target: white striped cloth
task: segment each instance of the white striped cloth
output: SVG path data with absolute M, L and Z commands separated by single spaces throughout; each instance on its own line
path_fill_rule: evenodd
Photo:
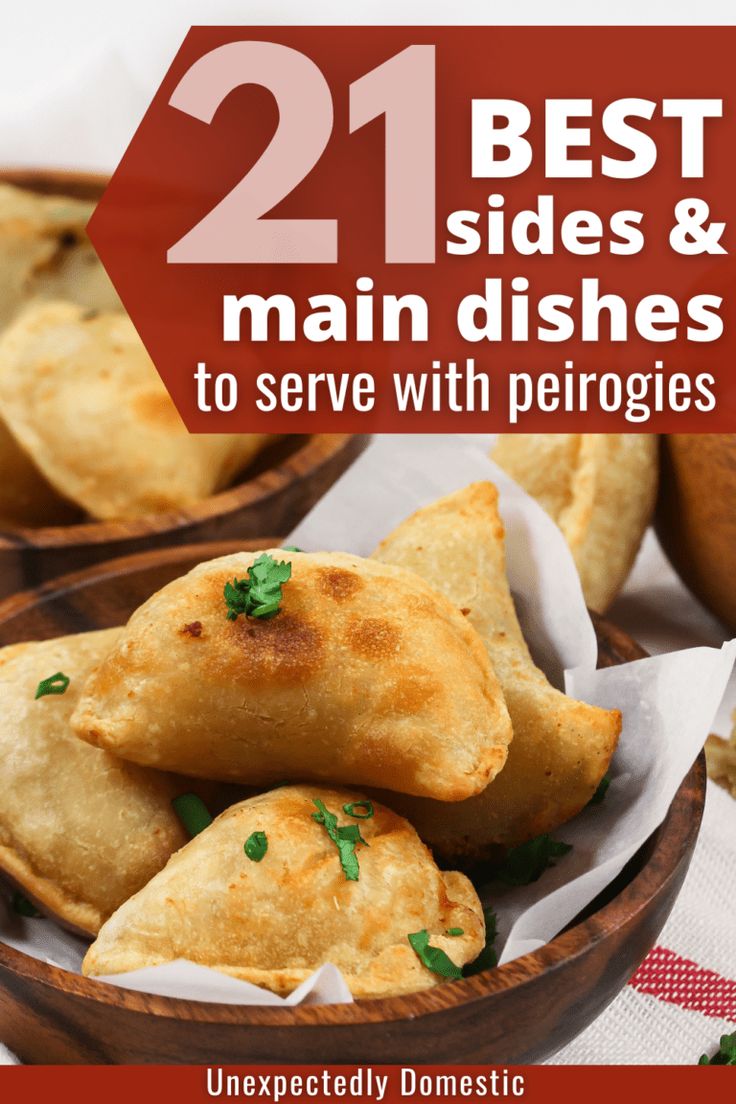
M 720 1036 L 736 1031 L 736 929 L 734 920 L 736 897 L 736 801 L 719 786 L 709 782 L 704 820 L 690 870 L 669 920 L 652 951 L 623 992 L 593 1024 L 550 1061 L 555 1064 L 696 1064 L 701 1054 L 717 1051 Z
M 726 791 L 710 782 L 702 829 L 688 876 L 669 920 L 650 955 L 624 991 L 590 1027 L 550 1061 L 563 1064 L 695 1064 L 702 1053 L 715 1053 L 721 1035 L 736 1032 L 736 801 Z M 624 591 L 609 616 L 653 654 L 701 644 L 719 645 L 729 633 L 688 594 L 666 561 L 653 534 L 649 533 Z M 724 736 L 729 732 L 731 711 L 736 703 L 736 678 L 732 680 L 715 725 Z

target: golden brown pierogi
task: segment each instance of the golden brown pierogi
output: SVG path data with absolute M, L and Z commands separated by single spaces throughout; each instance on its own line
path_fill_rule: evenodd
M 0 788 L 0 870 L 44 910 L 75 928 L 93 935 L 114 910 L 149 880 L 188 838 L 172 809 L 171 799 L 182 792 L 183 781 L 131 764 L 78 740 L 68 723 L 88 670 L 115 644 L 121 630 L 111 629 L 50 640 L 12 645 L 0 649 L 0 758 L 3 784 Z M 71 679 L 65 693 L 34 698 L 40 682 L 60 672 Z
M 104 309 L 119 306 L 118 298 L 84 231 L 93 204 L 70 198 L 42 195 L 0 182 L 0 331 L 30 302 L 59 296 L 89 308 Z M 54 490 L 4 424 L 0 421 L 0 526 L 9 527 L 67 524 L 78 519 L 78 510 Z
M 104 310 L 120 308 L 119 299 L 85 232 L 85 228 L 94 207 L 93 203 L 68 197 L 41 194 L 0 182 L 0 329 L 9 323 L 22 307 L 33 301 L 55 298 L 67 299 L 88 309 Z
M 414 570 L 439 590 L 450 594 L 483 640 L 498 676 L 511 718 L 513 738 L 505 768 L 479 796 L 451 805 L 410 798 L 386 798 L 411 820 L 423 838 L 441 854 L 479 859 L 492 856 L 499 847 L 511 846 L 552 830 L 579 812 L 591 798 L 606 771 L 617 742 L 621 723 L 619 711 L 607 711 L 572 699 L 552 687 L 533 662 L 519 626 L 506 576 L 503 524 L 498 513 L 496 488 L 490 483 L 476 483 L 421 510 L 401 524 L 375 551 L 375 558 Z
M 291 992 L 320 965 L 330 962 L 340 969 L 355 997 L 379 997 L 414 992 L 439 984 L 444 979 L 424 965 L 408 942 L 408 935 L 426 930 L 431 946 L 441 949 L 458 968 L 477 957 L 485 944 L 482 908 L 471 882 L 459 872 L 441 872 L 409 823 L 375 802 L 371 817 L 356 820 L 343 807 L 362 800 L 361 794 L 319 786 L 285 786 L 240 803 L 225 812 L 169 861 L 166 867 L 108 920 L 83 962 L 86 975 L 111 975 L 185 959 L 283 994 Z M 358 825 L 365 844 L 357 843 L 358 880 L 348 880 L 336 846 L 323 825 L 313 820 L 317 799 L 341 826 Z M 257 860 L 247 857 L 244 844 L 256 833 L 266 834 L 266 852 Z
M 658 481 L 658 436 L 649 434 L 501 434 L 491 457 L 538 501 L 560 528 L 571 550 L 579 573 L 586 602 L 594 610 L 604 612 L 616 596 L 629 573 L 654 510 Z
M 705 748 L 708 776 L 729 791 L 736 799 L 736 709 L 732 714 L 732 731 L 730 737 L 726 739 L 714 734 L 709 735 L 706 741 Z
M 68 302 L 49 302 L 30 307 L 19 316 L 0 339 L 0 413 L 15 438 L 55 490 L 98 519 L 130 518 L 187 507 L 225 486 L 263 446 L 267 439 L 264 435 L 189 434 L 130 320 L 121 311 L 91 314 Z
M 479 792 L 504 765 L 511 730 L 507 710 L 485 648 L 473 627 L 449 601 L 409 571 L 340 553 L 291 553 L 271 549 L 270 556 L 292 561 L 293 576 L 284 586 L 280 611 L 269 619 L 242 616 L 228 621 L 224 587 L 235 578 L 243 579 L 260 553 L 240 553 L 205 562 L 161 589 L 134 613 L 116 645 L 90 676 L 72 721 L 79 736 L 132 761 L 188 774 L 260 786 L 293 778 L 377 785 L 454 802 Z

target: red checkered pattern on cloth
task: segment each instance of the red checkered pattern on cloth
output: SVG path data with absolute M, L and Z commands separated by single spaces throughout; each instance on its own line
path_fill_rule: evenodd
M 663 946 L 655 946 L 630 981 L 630 985 L 641 993 L 648 994 L 662 1001 L 702 1013 L 707 1016 L 728 1019 L 736 1023 L 736 981 L 723 977 L 715 971 L 703 968 Z
M 736 1021 L 736 801 L 713 783 L 709 783 L 703 826 L 688 876 L 659 942 L 643 962 L 624 991 L 590 1027 L 550 1061 L 561 1064 L 695 1064 L 702 1053 L 715 1053 L 721 1035 L 734 1032 Z

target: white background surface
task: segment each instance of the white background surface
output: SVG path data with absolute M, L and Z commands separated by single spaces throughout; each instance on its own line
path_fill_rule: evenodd
M 63 104 L 67 86 L 85 74 L 90 97 L 76 119 L 77 135 L 84 131 L 86 113 L 107 115 L 106 135 L 93 153 L 84 151 L 86 168 L 112 168 L 122 153 L 136 123 L 191 24 L 326 23 L 436 23 L 681 24 L 734 23 L 736 15 L 734 0 L 599 0 L 594 4 L 587 0 L 473 0 L 355 0 L 315 0 L 309 4 L 301 0 L 129 0 L 114 3 L 109 0 L 2 0 L 0 7 L 0 164 L 6 164 L 21 151 L 36 164 L 47 162 L 43 149 L 17 145 L 13 131 L 20 111 L 35 127 L 57 102 Z M 121 68 L 128 71 L 134 87 L 128 116 L 122 113 L 117 94 Z M 45 145 L 59 165 L 57 146 Z M 73 165 L 71 149 L 65 162 Z

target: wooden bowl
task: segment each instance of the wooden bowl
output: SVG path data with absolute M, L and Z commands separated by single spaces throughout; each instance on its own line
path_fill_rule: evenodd
M 279 437 L 250 464 L 236 485 L 184 509 L 125 521 L 89 521 L 44 527 L 0 527 L 0 598 L 93 563 L 151 548 L 235 538 L 250 538 L 264 532 L 289 532 L 364 448 L 368 438 L 347 433 Z M 0 171 L 0 181 L 43 193 L 62 194 L 84 199 L 98 199 L 109 179 L 102 175 L 67 171 L 22 169 Z
M 563 933 L 541 949 L 497 969 L 413 995 L 341 1005 L 277 1009 L 223 1005 L 140 994 L 74 975 L 0 944 L 0 1038 L 27 1062 L 46 1063 L 402 1063 L 527 1063 L 543 1061 L 585 1028 L 620 991 L 656 940 L 680 889 L 697 837 L 706 789 L 702 755 L 679 789 L 665 820 L 610 888 Z M 279 541 L 267 537 L 258 542 L 229 543 L 149 552 L 96 566 L 0 603 L 0 644 L 120 624 L 152 592 L 202 559 L 244 548 L 266 547 Z M 641 657 L 644 653 L 628 636 L 598 617 L 599 665 L 607 666 Z
M 0 529 L 0 598 L 98 562 L 145 550 L 232 538 L 252 538 L 261 531 L 289 532 L 355 459 L 368 441 L 359 435 L 323 434 L 309 436 L 290 436 L 277 440 L 260 454 L 246 472 L 244 481 L 186 508 L 125 521 L 92 521 L 53 527 Z
M 695 435 L 670 435 L 662 438 L 661 480 L 656 522 L 657 533 L 669 559 L 688 587 L 709 609 L 732 629 L 736 629 L 736 589 L 733 582 L 736 565 L 736 435 L 699 434 Z

